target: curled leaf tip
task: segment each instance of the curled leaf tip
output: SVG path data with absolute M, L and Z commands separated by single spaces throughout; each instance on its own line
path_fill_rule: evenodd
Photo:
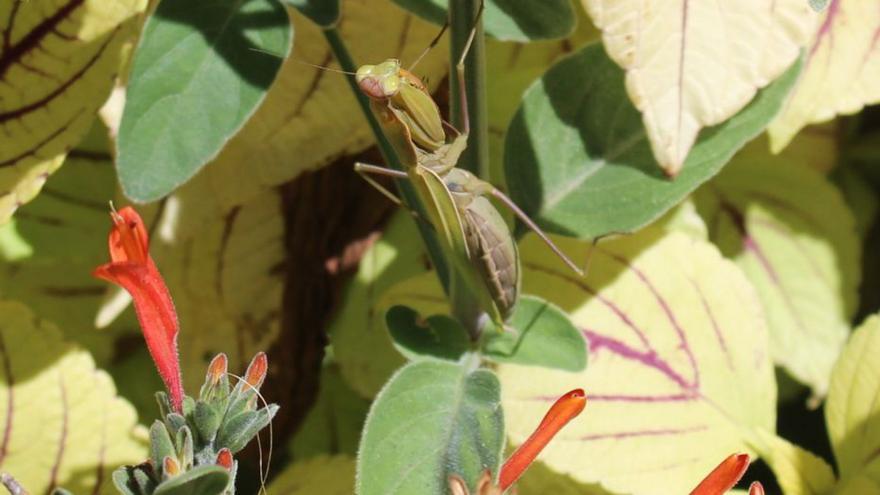
M 501 471 L 499 479 L 499 485 L 502 490 L 508 489 L 521 475 L 556 434 L 571 420 L 580 414 L 583 410 L 587 400 L 583 389 L 574 389 L 556 400 L 531 436 L 522 444 L 516 450 L 505 463 Z
M 750 461 L 748 454 L 740 453 L 730 455 L 725 459 L 704 478 L 691 493 L 691 495 L 722 495 L 732 488 L 741 478 L 747 469 Z
M 182 412 L 183 393 L 177 346 L 178 323 L 177 316 L 168 288 L 149 254 L 149 238 L 142 219 L 132 207 L 127 207 L 111 212 L 112 225 L 108 238 L 108 243 L 111 261 L 96 268 L 92 275 L 123 287 L 132 296 L 136 313 L 149 351 L 170 396 L 172 406 L 176 412 Z
M 765 495 L 765 492 L 763 486 L 759 481 L 754 481 L 756 482 L 752 482 L 749 488 L 749 495 Z
M 223 447 L 218 453 L 216 460 L 216 464 L 221 466 L 228 470 L 231 470 L 233 466 L 233 457 L 231 451 L 227 448 Z

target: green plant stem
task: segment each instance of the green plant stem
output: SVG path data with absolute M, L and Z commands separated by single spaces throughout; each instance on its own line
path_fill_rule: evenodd
M 405 170 L 402 165 L 393 148 L 388 141 L 371 110 L 368 98 L 360 91 L 353 76 L 345 75 L 347 80 L 375 137 L 377 144 L 386 163 L 391 167 L 398 170 Z M 428 255 L 440 279 L 445 291 L 449 294 L 449 277 L 448 266 L 435 233 L 426 222 L 417 220 L 416 224 L 424 241 Z M 338 31 L 334 26 L 323 30 L 326 39 L 335 57 L 344 71 L 349 72 L 356 72 L 357 67 Z M 402 180 L 395 181 L 405 207 L 415 212 L 422 218 L 428 218 L 413 187 L 408 181 Z
M 472 30 L 476 28 L 474 41 L 465 60 L 465 88 L 470 126 L 470 132 L 467 148 L 463 154 L 458 166 L 469 170 L 484 179 L 488 179 L 490 170 L 488 144 L 488 114 L 486 98 L 485 49 L 482 20 L 474 26 L 475 20 L 482 0 L 450 0 L 449 4 L 451 41 L 450 76 L 450 107 L 451 121 L 461 130 L 464 120 L 463 111 L 459 94 L 460 90 L 456 70 L 456 65 L 464 49 Z

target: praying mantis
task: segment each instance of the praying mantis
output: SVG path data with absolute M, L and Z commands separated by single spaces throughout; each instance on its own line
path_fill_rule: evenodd
M 452 286 L 453 299 L 457 290 L 475 298 L 479 314 L 456 315 L 466 326 L 481 328 L 487 315 L 498 328 L 506 328 L 505 323 L 512 314 L 520 293 L 521 269 L 516 243 L 503 218 L 488 198 L 495 198 L 507 207 L 525 224 L 540 237 L 565 264 L 581 277 L 584 273 L 513 201 L 497 188 L 466 170 L 456 167 L 466 146 L 470 129 L 465 91 L 461 91 L 462 129 L 458 129 L 442 119 L 439 109 L 423 82 L 395 59 L 389 59 L 379 64 L 360 66 L 355 76 L 358 88 L 369 98 L 371 110 L 403 166 L 404 171 L 363 163 L 355 163 L 355 171 L 395 203 L 402 204 L 399 198 L 369 176 L 381 175 L 410 181 L 426 211 L 426 220 L 438 233 L 444 254 L 459 277 L 450 277 L 465 287 Z M 464 89 L 464 62 L 476 33 L 476 27 L 471 33 L 456 66 L 459 87 Z M 483 10 L 482 3 L 474 23 L 478 23 Z

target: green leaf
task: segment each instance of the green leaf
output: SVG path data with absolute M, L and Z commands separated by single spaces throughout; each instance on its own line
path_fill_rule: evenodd
M 113 382 L 106 373 L 96 368 L 89 353 L 76 346 L 63 341 L 60 331 L 53 325 L 39 318 L 26 307 L 16 302 L 0 302 L 0 406 L 0 449 L 4 471 L 12 473 L 19 482 L 33 493 L 45 493 L 55 486 L 63 486 L 75 493 L 104 493 L 110 489 L 111 472 L 120 465 L 141 462 L 147 455 L 145 430 L 136 426 L 136 416 L 131 406 L 117 396 Z
M 590 353 L 590 365 L 578 373 L 511 364 L 499 365 L 508 435 L 516 445 L 528 438 L 554 398 L 575 387 L 584 389 L 588 398 L 587 410 L 565 428 L 542 453 L 542 460 L 551 468 L 584 483 L 601 483 L 609 492 L 634 494 L 665 493 L 688 493 L 719 461 L 734 452 L 755 452 L 750 432 L 757 429 L 773 430 L 776 422 L 774 369 L 769 356 L 767 330 L 758 296 L 737 265 L 723 258 L 713 244 L 684 234 L 649 227 L 634 235 L 600 243 L 594 251 L 587 279 L 572 276 L 565 266 L 546 254 L 546 247 L 534 236 L 527 236 L 522 242 L 523 291 L 551 299 L 568 314 L 586 337 Z M 591 243 L 557 238 L 566 252 L 585 252 Z
M 153 495 L 221 495 L 226 489 L 230 480 L 229 472 L 225 468 L 215 465 L 202 465 L 165 481 L 157 487 Z
M 850 320 L 857 306 L 861 251 L 853 216 L 839 191 L 821 174 L 795 163 L 769 163 L 753 155 L 744 160 L 736 158 L 716 179 L 696 194 L 698 209 L 708 225 L 712 240 L 728 258 L 735 260 L 758 290 L 768 322 L 770 333 L 770 350 L 774 361 L 799 381 L 810 386 L 814 394 L 820 397 L 826 394 L 831 370 L 850 331 Z
M 315 23 L 324 28 L 332 26 L 339 20 L 340 12 L 339 0 L 280 0 L 284 3 L 292 6 Z
M 176 450 L 170 434 L 164 423 L 159 420 L 155 420 L 150 429 L 150 456 L 157 473 L 161 475 L 163 472 L 163 459 L 166 457 L 176 457 Z
M 273 495 L 352 495 L 355 477 L 355 462 L 353 457 L 339 455 L 337 456 L 320 456 L 304 461 L 294 463 L 279 474 L 268 487 L 268 494 Z
M 569 0 L 544 0 L 537 2 L 530 0 L 486 0 L 483 18 L 485 32 L 499 40 L 525 42 L 536 40 L 562 38 L 567 36 L 574 30 L 576 17 Z M 436 24 L 443 24 L 447 18 L 448 0 L 394 0 L 394 2 L 421 17 Z
M 511 197 L 534 219 L 548 230 L 581 238 L 593 238 L 612 233 L 633 231 L 657 218 L 721 169 L 737 149 L 756 136 L 778 111 L 799 73 L 801 65 L 797 63 L 777 80 L 762 90 L 749 105 L 723 124 L 704 130 L 688 156 L 683 169 L 673 181 L 667 178 L 655 163 L 639 113 L 629 100 L 624 87 L 624 73 L 605 53 L 600 44 L 592 44 L 559 62 L 528 90 L 521 106 L 508 129 L 505 148 L 505 170 Z
M 161 198 L 194 175 L 205 163 L 215 156 L 251 115 L 262 100 L 290 49 L 292 30 L 285 8 L 271 0 L 205 0 L 195 4 L 186 0 L 163 0 L 147 22 L 134 58 L 118 140 L 117 168 L 125 194 L 136 201 L 145 202 Z
M 275 404 L 270 404 L 266 407 L 255 411 L 247 411 L 238 415 L 223 423 L 217 436 L 216 445 L 217 449 L 226 447 L 234 454 L 242 449 L 264 428 L 269 424 L 280 407 Z
M 421 361 L 405 366 L 386 385 L 373 404 L 365 426 L 358 459 L 356 492 L 360 495 L 426 493 L 445 493 L 449 474 L 460 474 L 472 487 L 483 470 L 498 471 L 503 440 L 503 421 L 498 380 L 492 372 L 482 369 L 470 371 L 461 365 L 435 361 Z
M 587 353 L 583 336 L 564 312 L 555 305 L 535 296 L 524 296 L 520 298 L 508 325 L 516 331 L 486 331 L 483 348 L 486 358 L 499 363 L 510 363 L 539 366 L 577 372 L 583 370 L 587 363 Z
M 410 360 L 416 360 L 428 357 L 456 361 L 470 348 L 469 336 L 463 327 L 453 318 L 443 315 L 435 315 L 423 320 L 417 311 L 405 306 L 393 306 L 386 314 L 386 323 L 394 343 L 398 350 Z
M 880 485 L 880 405 L 877 399 L 880 394 L 880 322 L 880 316 L 874 315 L 868 318 L 852 335 L 833 370 L 825 411 L 826 421 L 832 446 L 837 462 L 842 485 L 861 476 L 870 478 L 875 484 Z
M 123 466 L 114 471 L 112 475 L 112 480 L 115 487 L 124 495 L 145 495 L 152 494 L 155 489 L 157 484 L 152 475 L 153 469 L 149 463 L 145 463 L 137 466 Z
M 808 0 L 810 7 L 817 12 L 820 12 L 826 8 L 829 0 Z

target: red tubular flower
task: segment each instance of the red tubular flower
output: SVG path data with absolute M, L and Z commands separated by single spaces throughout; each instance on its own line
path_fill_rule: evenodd
M 760 482 L 756 481 L 752 482 L 749 488 L 749 495 L 765 495 L 765 492 L 763 486 Z
M 746 454 L 732 454 L 720 463 L 713 471 L 708 474 L 698 486 L 691 491 L 690 495 L 722 495 L 735 486 L 747 469 L 749 465 L 749 456 Z M 750 494 L 754 488 L 755 495 L 763 493 L 763 489 L 758 482 L 758 488 L 750 487 Z
M 111 262 L 100 266 L 94 270 L 93 275 L 121 286 L 132 296 L 136 313 L 150 353 L 161 377 L 169 393 L 172 406 L 177 412 L 182 412 L 183 394 L 177 347 L 177 336 L 179 328 L 176 312 L 168 289 L 148 252 L 149 246 L 148 234 L 142 220 L 135 210 L 129 206 L 111 213 L 113 224 L 108 239 Z
M 522 474 L 554 436 L 572 419 L 578 415 L 584 409 L 586 402 L 586 397 L 583 389 L 575 389 L 562 396 L 554 403 L 532 435 L 515 451 L 505 463 L 501 470 L 499 478 L 499 486 L 502 491 L 510 487 Z

